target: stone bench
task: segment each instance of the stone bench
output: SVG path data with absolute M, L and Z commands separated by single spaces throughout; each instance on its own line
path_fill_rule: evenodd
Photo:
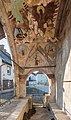
M 26 99 L 22 99 L 20 103 L 16 106 L 15 111 L 12 113 L 11 114 L 7 119 L 8 120 L 23 120 L 23 117 L 25 112 L 28 113 L 29 109 L 32 109 L 32 98 L 24 98 Z
M 53 115 L 55 120 L 70 120 L 70 119 L 65 112 L 64 112 L 60 109 L 59 108 L 56 104 L 57 103 L 50 103 L 50 111 L 51 111 Z

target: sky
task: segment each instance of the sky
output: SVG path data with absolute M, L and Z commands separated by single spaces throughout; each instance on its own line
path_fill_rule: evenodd
M 33 73 L 37 74 L 39 71 L 34 71 Z
M 3 44 L 5 49 L 6 49 L 9 54 L 11 54 L 11 51 L 9 45 L 7 38 L 4 38 L 0 40 L 0 45 L 2 45 Z

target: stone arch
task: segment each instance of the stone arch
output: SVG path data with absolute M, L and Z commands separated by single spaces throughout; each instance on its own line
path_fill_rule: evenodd
M 33 102 L 35 102 L 36 103 L 36 100 L 37 102 L 39 101 L 40 103 L 43 103 L 44 106 L 49 101 L 50 95 L 51 94 L 51 90 L 50 89 L 51 89 L 51 79 L 47 76 L 47 71 L 42 69 L 39 69 L 37 68 L 37 69 L 31 69 L 28 73 L 27 76 L 28 76 L 26 79 L 26 82 L 27 82 L 27 79 L 29 77 L 29 75 L 31 75 L 33 72 L 35 72 L 35 71 L 39 71 L 40 73 L 43 73 L 45 77 L 47 78 L 47 81 L 48 81 L 48 90 L 47 91 L 45 90 L 46 88 L 45 87 L 47 87 L 47 86 L 45 86 L 44 83 L 42 87 L 44 86 L 44 87 L 42 91 L 44 91 L 45 94 L 42 93 L 42 92 L 41 93 L 36 91 L 32 94 L 32 92 L 29 93 L 32 94 Z M 26 96 L 27 96 L 27 91 L 28 91 L 26 87 Z M 37 85 L 35 85 L 35 88 L 38 87 Z M 38 90 L 40 90 L 40 86 L 39 86 Z M 41 97 L 39 97 L 39 100 L 37 96 L 41 96 Z M 33 94 L 35 94 L 35 97 L 33 96 Z M 43 80 L 43 82 L 45 81 Z M 26 86 L 27 87 L 27 85 Z M 30 88 L 30 86 L 29 87 Z M 39 78 L 40 79 L 40 78 Z M 34 85 L 33 85 L 34 86 Z M 37 92 L 37 93 L 36 92 Z M 38 94 L 38 95 L 37 94 Z M 47 101 L 46 100 L 47 100 Z
M 3 26 L 4 30 L 4 31 L 7 35 L 8 40 L 11 51 L 12 55 L 12 59 L 14 62 L 14 66 L 15 72 L 14 70 L 15 74 L 16 86 L 16 95 L 18 99 L 20 95 L 20 93 L 19 89 L 20 91 L 19 84 L 19 71 L 18 67 L 16 63 L 18 63 L 18 57 L 16 49 L 15 43 L 12 32 L 10 23 L 9 22 L 8 18 L 5 7 L 2 2 L 1 0 L 0 2 L 0 20 Z
M 29 70 L 27 74 L 26 75 L 28 76 L 35 71 L 38 71 L 44 73 L 48 76 L 49 79 L 50 77 L 46 70 L 45 70 L 41 68 L 35 68 L 30 70 Z
M 47 71 L 39 68 L 34 68 L 36 69 L 31 69 L 26 75 L 26 79 L 27 81 L 27 77 L 35 71 L 38 71 L 44 73 L 48 80 L 49 86 L 49 95 L 50 93 L 51 80 L 49 74 L 47 74 Z
M 37 71 L 44 73 L 47 77 L 48 79 L 49 85 L 49 89 L 50 101 L 53 102 L 55 101 L 55 80 L 54 75 L 50 74 L 48 74 L 47 70 L 42 69 L 38 68 L 34 68 L 36 69 L 31 69 L 26 75 L 26 80 L 28 75 L 29 76 L 32 72 Z
M 47 75 L 49 84 L 50 89 L 51 87 L 50 97 L 50 101 L 53 102 L 55 101 L 55 82 L 56 84 L 55 79 L 53 74 L 48 74 L 47 70 L 45 70 L 41 68 L 36 68 L 32 69 L 26 72 L 25 75 L 24 74 L 20 80 L 20 97 L 25 97 L 26 95 L 26 81 L 28 76 L 35 71 L 38 71 L 43 73 Z

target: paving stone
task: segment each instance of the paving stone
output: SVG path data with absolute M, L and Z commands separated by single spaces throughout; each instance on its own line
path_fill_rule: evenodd
M 42 107 L 36 107 L 36 113 L 29 119 L 32 120 L 50 120 L 47 112 L 47 109 Z
M 14 111 L 16 106 L 17 106 L 20 101 L 20 99 L 12 99 L 11 101 L 7 103 L 2 106 L 0 106 L 0 120 L 6 120 L 10 114 Z

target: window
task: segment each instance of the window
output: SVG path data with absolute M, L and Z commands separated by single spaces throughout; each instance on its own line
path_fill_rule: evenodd
M 13 80 L 10 80 L 6 79 L 8 80 L 3 80 L 3 90 L 12 89 L 13 87 Z
M 11 67 L 7 66 L 7 75 L 11 75 Z

